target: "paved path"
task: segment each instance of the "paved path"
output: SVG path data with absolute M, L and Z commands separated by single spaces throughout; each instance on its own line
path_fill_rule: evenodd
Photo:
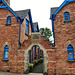
M 43 73 L 43 63 L 40 63 L 38 64 L 33 68 L 31 73 Z
M 0 75 L 44 75 L 41 73 L 35 73 L 23 74 L 17 74 L 5 72 L 0 72 Z

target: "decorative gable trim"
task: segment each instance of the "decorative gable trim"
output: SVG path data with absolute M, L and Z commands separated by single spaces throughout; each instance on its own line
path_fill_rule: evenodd
M 32 20 L 31 11 L 29 9 L 29 15 L 31 26 L 32 32 L 34 32 L 34 29 Z
M 14 12 L 4 1 L 5 0 L 0 0 L 0 2 L 4 3 L 0 6 L 0 8 L 8 9 L 6 10 L 8 10 L 15 15 L 16 19 L 18 17 Z M 4 5 L 6 6 L 3 6 Z
M 52 14 L 51 13 L 51 18 L 50 18 L 52 21 L 52 29 L 54 41 L 54 45 L 52 46 L 55 46 L 55 42 L 54 29 L 54 25 L 55 15 L 60 11 L 62 7 L 71 2 L 75 1 L 75 0 L 65 0 L 56 11 Z
M 55 15 L 60 11 L 62 7 L 71 2 L 75 1 L 75 0 L 65 0 L 60 6 L 54 13 L 54 14 L 51 15 L 51 19 L 55 20 Z

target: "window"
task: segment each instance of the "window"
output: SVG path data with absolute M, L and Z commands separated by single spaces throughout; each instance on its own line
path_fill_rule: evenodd
M 73 48 L 70 44 L 67 48 L 68 60 L 74 60 L 74 53 Z
M 7 19 L 7 24 L 11 24 L 11 17 L 10 15 Z
M 70 21 L 70 16 L 68 12 L 65 12 L 64 15 L 64 21 Z
M 29 35 L 29 22 L 26 18 L 26 21 L 25 32 L 26 35 Z
M 4 59 L 8 59 L 8 53 L 9 49 L 7 45 L 6 44 L 4 51 Z

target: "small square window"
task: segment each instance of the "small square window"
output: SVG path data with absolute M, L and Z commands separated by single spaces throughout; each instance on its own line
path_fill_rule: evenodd
M 70 21 L 70 16 L 68 12 L 65 12 L 64 15 L 64 21 Z
M 11 18 L 10 15 L 7 19 L 7 24 L 11 24 Z

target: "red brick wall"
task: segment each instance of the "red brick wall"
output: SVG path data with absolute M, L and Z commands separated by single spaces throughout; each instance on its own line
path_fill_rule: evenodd
M 10 70 L 10 72 L 17 72 L 17 51 L 19 44 L 18 46 L 19 36 L 19 22 L 17 22 L 17 18 L 9 11 L 5 9 L 0 9 L 0 71 L 5 71 Z M 9 61 L 2 61 L 2 60 L 4 57 L 4 48 L 7 44 L 9 48 L 9 52 L 8 57 Z M 11 19 L 11 26 L 5 26 L 6 23 L 7 25 L 7 17 L 9 16 L 13 17 Z
M 28 40 L 28 37 L 29 36 L 31 35 L 31 23 L 29 23 L 29 35 L 28 36 L 25 34 L 25 28 L 26 24 L 26 20 L 25 18 L 21 26 L 21 43 L 25 42 L 24 41 L 24 40 Z M 29 15 L 27 17 L 30 21 L 29 16 Z
M 75 38 L 74 40 L 75 36 L 74 37 L 75 34 L 75 2 L 71 2 L 69 3 L 62 8 L 56 15 L 54 23 L 54 28 L 55 40 L 56 52 L 55 56 L 56 54 L 55 60 L 57 61 L 56 66 L 56 73 L 59 74 L 72 74 L 70 73 L 75 74 L 75 62 L 66 62 L 68 61 L 67 54 L 67 48 L 70 43 L 71 45 L 72 43 L 72 45 L 75 50 L 74 46 L 75 48 L 75 43 L 74 45 L 75 41 Z M 72 22 L 64 22 L 64 12 L 69 12 L 70 16 L 70 21 Z M 74 58 L 75 56 L 75 51 L 74 53 Z M 66 44 L 67 46 L 65 46 Z

